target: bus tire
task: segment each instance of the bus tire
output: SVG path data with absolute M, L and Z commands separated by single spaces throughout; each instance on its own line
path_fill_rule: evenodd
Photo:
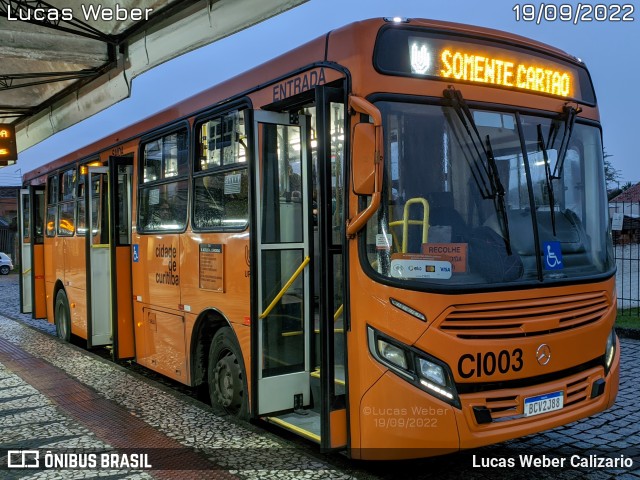
M 249 420 L 247 377 L 243 367 L 242 354 L 231 328 L 223 327 L 215 334 L 209 350 L 208 375 L 209 394 L 212 406 L 217 410 L 221 410 L 242 420 Z
M 54 315 L 57 337 L 69 343 L 71 335 L 71 327 L 69 303 L 65 292 L 62 289 L 57 292 L 54 311 Z

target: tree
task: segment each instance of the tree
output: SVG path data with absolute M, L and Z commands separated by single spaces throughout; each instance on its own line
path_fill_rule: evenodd
M 619 181 L 621 177 L 621 172 L 614 167 L 609 159 L 612 155 L 606 153 L 606 150 L 603 150 L 604 166 L 605 178 L 607 190 L 610 191 L 616 188 Z

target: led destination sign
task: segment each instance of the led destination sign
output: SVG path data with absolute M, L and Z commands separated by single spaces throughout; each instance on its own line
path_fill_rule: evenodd
M 589 77 L 585 69 L 577 65 L 528 49 L 479 39 L 475 41 L 447 34 L 421 32 L 416 30 L 388 29 L 379 35 L 375 57 L 376 68 L 384 73 L 433 78 L 479 84 L 565 98 L 580 99 L 592 104 L 596 102 Z
M 487 83 L 507 87 L 512 87 L 566 97 L 571 96 L 574 83 L 573 74 L 566 69 L 561 69 L 549 63 L 545 65 L 535 58 L 525 59 L 506 55 L 502 52 L 492 52 L 486 47 L 481 50 L 476 45 L 465 49 L 456 44 L 452 48 L 440 47 L 435 42 L 416 37 L 409 37 L 409 46 L 411 71 L 413 74 L 428 75 L 480 83 Z M 435 57 L 433 62 L 429 59 Z
M 10 124 L 0 124 L 0 166 L 7 166 L 17 159 L 17 151 L 15 137 L 15 127 Z

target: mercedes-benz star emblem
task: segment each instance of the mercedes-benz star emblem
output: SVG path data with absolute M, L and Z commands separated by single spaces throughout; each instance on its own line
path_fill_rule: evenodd
M 550 347 L 546 344 L 541 344 L 537 349 L 536 354 L 536 358 L 538 362 L 542 367 L 548 364 L 551 358 L 551 351 Z

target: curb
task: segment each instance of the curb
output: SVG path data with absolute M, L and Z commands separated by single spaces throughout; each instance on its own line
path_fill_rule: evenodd
M 619 327 L 615 327 L 616 333 L 617 333 L 619 337 L 637 340 L 640 340 L 640 329 L 636 329 Z

